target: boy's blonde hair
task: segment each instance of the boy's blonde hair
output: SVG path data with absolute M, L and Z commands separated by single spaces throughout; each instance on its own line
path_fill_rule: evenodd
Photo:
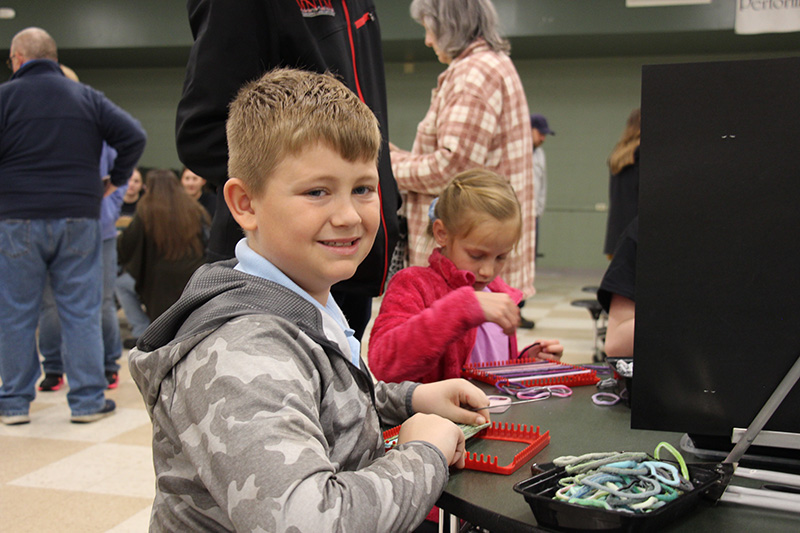
M 489 217 L 502 222 L 513 219 L 517 221 L 516 240 L 520 239 L 522 228 L 521 207 L 512 186 L 503 178 L 493 172 L 483 169 L 474 169 L 458 173 L 444 189 L 437 200 L 426 232 L 433 237 L 433 223 L 435 219 L 441 220 L 448 232 L 454 236 L 466 236 L 479 224 Z
M 263 191 L 266 180 L 280 162 L 289 155 L 296 155 L 306 148 L 321 142 L 336 151 L 347 161 L 377 161 L 381 143 L 381 135 L 377 119 L 369 108 L 349 89 L 331 75 L 292 69 L 275 69 L 243 87 L 231 104 L 226 127 L 229 153 L 228 170 L 229 176 L 241 179 L 250 195 L 257 196 Z

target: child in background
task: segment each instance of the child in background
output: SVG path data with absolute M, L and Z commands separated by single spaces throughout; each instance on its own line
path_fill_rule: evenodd
M 136 292 L 136 280 L 125 270 L 123 265 L 119 264 L 117 277 L 115 281 L 114 291 L 116 299 L 122 308 L 133 338 L 124 338 L 121 343 L 126 350 L 134 347 L 139 336 L 141 336 L 149 325 L 150 321 Z M 136 212 L 136 207 L 140 199 L 147 192 L 141 168 L 135 168 L 129 178 L 122 204 L 120 215 L 116 222 L 117 231 L 121 231 L 129 226 Z
M 395 382 L 410 380 L 427 383 L 460 376 L 464 364 L 514 359 L 520 356 L 556 359 L 561 357 L 563 348 L 557 340 L 540 340 L 519 354 L 517 349 L 516 328 L 520 319 L 518 304 L 522 297 L 521 292 L 509 286 L 499 277 L 508 256 L 519 239 L 521 228 L 520 206 L 513 190 L 507 181 L 488 170 L 474 169 L 459 174 L 448 184 L 432 207 L 428 233 L 438 245 L 429 258 L 429 267 L 410 267 L 397 272 L 388 287 L 370 335 L 368 360 L 372 371 L 378 379 Z
M 597 300 L 608 315 L 607 331 L 604 346 L 604 350 L 609 358 L 633 358 L 635 321 L 635 301 L 636 257 L 638 245 L 638 214 L 623 232 L 619 239 L 610 263 L 603 277 L 597 293 Z
M 179 301 L 149 327 L 130 357 L 131 373 L 142 393 L 154 426 L 153 455 L 157 481 L 151 520 L 151 531 L 408 531 L 419 525 L 448 482 L 448 466 L 464 466 L 464 435 L 452 421 L 470 424 L 485 423 L 485 416 L 461 407 L 481 408 L 490 404 L 481 390 L 463 379 L 423 385 L 374 383 L 359 354 L 359 343 L 329 291 L 332 285 L 351 276 L 371 248 L 380 222 L 377 161 L 381 139 L 377 119 L 352 91 L 331 76 L 282 68 L 244 86 L 232 103 L 227 124 L 230 178 L 224 186 L 224 200 L 246 236 L 236 246 L 237 259 L 203 265 L 190 281 Z M 397 447 L 384 452 L 381 424 L 402 424 Z
M 146 188 L 142 172 L 140 168 L 135 168 L 132 173 L 128 181 L 123 200 L 119 217 L 117 221 L 117 228 L 122 229 L 128 225 L 136 211 L 136 207 L 143 194 L 146 192 Z
M 610 261 L 624 231 L 638 213 L 639 183 L 639 148 L 641 140 L 641 109 L 637 108 L 632 111 L 627 119 L 625 128 L 619 140 L 612 151 L 607 162 L 610 171 L 609 184 L 609 205 L 604 250 L 607 257 Z
M 187 193 L 193 199 L 199 202 L 206 210 L 211 218 L 214 218 L 217 200 L 216 194 L 210 191 L 206 190 L 206 180 L 186 167 L 184 167 L 180 175 L 181 183 Z
M 190 277 L 199 266 L 204 263 L 205 235 L 211 219 L 201 205 L 187 196 L 173 171 L 165 169 L 154 169 L 147 172 L 146 177 L 149 192 L 138 202 L 136 213 L 128 227 L 123 230 L 118 239 L 118 250 L 119 262 L 135 280 L 135 290 L 151 322 L 177 301 Z

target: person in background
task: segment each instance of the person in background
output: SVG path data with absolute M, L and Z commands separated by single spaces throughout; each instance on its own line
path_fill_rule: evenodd
M 139 122 L 96 90 L 67 78 L 59 66 L 56 41 L 42 28 L 29 27 L 17 33 L 11 41 L 9 61 L 14 75 L 0 86 L 0 121 L 4 125 L 0 141 L 0 336 L 0 421 L 8 426 L 31 422 L 29 411 L 41 371 L 36 349 L 36 333 L 44 288 L 49 279 L 61 323 L 64 369 L 71 386 L 67 398 L 73 423 L 91 423 L 114 413 L 116 404 L 104 396 L 108 384 L 104 371 L 101 324 L 102 276 L 100 212 L 102 198 L 124 185 L 143 151 L 147 137 Z M 100 180 L 99 163 L 104 141 L 118 153 L 107 181 Z
M 118 239 L 119 261 L 135 281 L 135 289 L 151 322 L 159 316 L 177 300 L 194 271 L 204 262 L 205 233 L 210 220 L 202 206 L 187 195 L 173 171 L 165 169 L 153 169 L 146 174 L 148 193 L 142 197 L 137 206 L 137 211 L 128 227 L 123 230 Z
M 533 144 L 534 186 L 535 212 L 535 244 L 534 251 L 537 259 L 541 256 L 538 251 L 540 231 L 540 222 L 545 210 L 547 187 L 547 177 L 545 153 L 542 146 L 547 135 L 552 135 L 556 134 L 551 130 L 545 117 L 540 114 L 531 114 L 530 119 Z M 535 328 L 535 322 L 520 315 L 520 328 L 531 329 Z M 526 304 L 524 299 L 520 303 L 521 309 Z
M 103 283 L 101 313 L 105 371 L 109 389 L 117 388 L 119 365 L 117 361 L 121 355 L 121 346 L 119 322 L 114 294 L 114 286 L 117 275 L 116 229 L 115 225 L 120 213 L 120 208 L 128 185 L 124 185 L 102 199 L 100 217 L 102 245 Z M 48 281 L 43 297 L 42 308 L 39 320 L 38 345 L 45 377 L 39 384 L 38 390 L 43 392 L 59 390 L 63 382 L 63 364 L 61 356 L 61 328 L 52 291 Z M 100 161 L 100 176 L 107 180 L 117 154 L 115 150 L 104 143 Z M 74 70 L 62 64 L 61 69 L 67 78 L 79 83 L 79 79 Z
M 409 267 L 397 273 L 389 286 L 370 334 L 369 355 L 370 367 L 378 379 L 395 382 L 407 380 L 430 382 L 461 376 L 461 367 L 468 363 L 506 361 L 520 356 L 516 340 L 521 292 L 507 285 L 499 275 L 504 271 L 509 256 L 521 235 L 521 208 L 514 191 L 504 178 L 482 168 L 459 173 L 442 192 L 431 211 L 428 231 L 438 246 L 431 254 L 428 267 Z M 538 340 L 529 350 L 523 350 L 525 357 L 560 358 L 564 349 L 557 340 Z
M 379 159 L 381 210 L 381 225 L 371 252 L 352 277 L 337 284 L 333 293 L 360 340 L 371 317 L 373 297 L 382 294 L 399 231 L 397 213 L 400 207 L 400 198 L 391 168 L 388 146 L 389 131 L 384 68 L 379 19 L 373 0 L 236 0 L 188 0 L 187 7 L 194 41 L 188 61 L 183 93 L 178 107 L 176 126 L 176 145 L 181 162 L 206 179 L 219 192 L 227 179 L 228 150 L 225 135 L 225 124 L 229 104 L 242 85 L 277 67 L 294 67 L 320 73 L 330 72 L 338 76 L 378 117 L 382 134 L 381 155 Z M 207 249 L 208 262 L 231 258 L 242 233 L 219 193 Z
M 608 314 L 608 321 L 605 342 L 605 351 L 608 357 L 619 358 L 633 357 L 634 349 L 635 307 L 636 255 L 638 244 L 638 216 L 636 216 L 619 238 L 617 247 L 614 251 L 613 256 L 599 287 L 597 298 L 602 307 Z
M 380 225 L 378 158 L 382 134 L 371 110 L 333 76 L 280 68 L 243 87 L 231 105 L 227 124 L 231 177 L 223 187 L 225 202 L 246 236 L 236 245 L 236 261 L 221 261 L 200 267 L 178 302 L 150 326 L 130 355 L 130 372 L 140 389 L 153 423 L 153 457 L 157 481 L 149 529 L 159 531 L 411 531 L 419 524 L 447 484 L 449 466 L 464 467 L 464 434 L 453 422 L 481 424 L 487 417 L 466 409 L 488 407 L 488 399 L 477 387 L 462 379 L 427 384 L 375 382 L 360 357 L 360 346 L 330 291 L 333 285 L 352 275 L 369 252 Z M 401 425 L 397 446 L 387 451 L 380 424 Z
M 144 177 L 140 168 L 135 168 L 128 180 L 121 208 L 120 216 L 117 221 L 117 225 L 118 229 L 122 229 L 128 225 L 136 211 L 136 206 L 140 198 L 146 191 L 146 186 L 144 182 Z
M 101 205 L 100 221 L 101 225 L 103 280 L 101 314 L 105 373 L 109 389 L 117 388 L 119 380 L 119 359 L 122 352 L 119 321 L 114 290 L 118 267 L 117 258 L 117 236 L 116 223 L 127 186 L 126 184 L 103 198 Z M 38 345 L 45 377 L 40 383 L 38 389 L 45 392 L 59 390 L 63 382 L 63 363 L 61 355 L 61 326 L 49 281 L 45 289 L 39 323 Z M 101 160 L 100 169 L 101 176 L 108 176 L 116 155 L 116 151 L 104 144 Z
M 129 327 L 131 337 L 124 338 L 122 342 L 123 348 L 130 349 L 134 347 L 139 336 L 141 336 L 150 324 L 150 320 L 146 313 L 135 289 L 136 281 L 120 264 L 114 286 L 116 299 L 122 309 Z M 117 228 L 120 232 L 129 225 L 136 212 L 136 207 L 140 199 L 146 192 L 146 186 L 141 168 L 136 168 L 129 178 L 121 210 L 121 215 L 117 221 Z
M 604 253 L 611 259 L 620 237 L 626 228 L 638 213 L 639 173 L 639 149 L 641 130 L 641 110 L 637 108 L 632 111 L 627 119 L 625 128 L 620 139 L 614 148 L 608 160 L 608 166 L 610 171 L 609 186 L 609 208 L 604 248 Z
M 458 174 L 444 189 L 431 210 L 428 232 L 438 245 L 429 258 L 429 267 L 408 267 L 398 272 L 389 284 L 370 335 L 368 362 L 377 379 L 392 382 L 415 381 L 430 383 L 460 376 L 464 364 L 506 361 L 520 357 L 515 333 L 520 321 L 519 303 L 523 293 L 506 284 L 499 276 L 505 267 L 508 257 L 521 235 L 522 217 L 519 203 L 513 190 L 506 180 L 487 170 L 476 169 Z M 522 357 L 560 358 L 564 349 L 557 340 L 539 340 L 522 352 Z M 438 521 L 438 509 L 429 512 L 428 525 Z
M 417 136 L 410 152 L 391 146 L 392 165 L 397 183 L 406 196 L 405 209 L 408 223 L 410 265 L 425 266 L 433 244 L 425 235 L 430 204 L 457 173 L 474 168 L 486 168 L 505 178 L 511 185 L 519 198 L 523 214 L 521 239 L 507 261 L 505 278 L 509 285 L 522 291 L 525 298 L 534 294 L 535 242 L 534 183 L 531 131 L 528 104 L 520 78 L 509 56 L 510 44 L 500 35 L 498 17 L 491 0 L 414 0 L 410 6 L 411 17 L 425 28 L 425 44 L 433 49 L 440 61 L 448 66 L 438 79 L 429 110 L 417 129 Z
M 216 194 L 206 189 L 206 180 L 189 169 L 184 167 L 180 176 L 181 183 L 187 193 L 193 199 L 199 202 L 209 214 L 210 217 L 213 218 L 215 211 L 217 201 Z
M 546 156 L 542 146 L 545 141 L 547 135 L 555 135 L 555 132 L 550 129 L 546 118 L 540 114 L 530 114 L 531 131 L 533 140 L 533 152 L 535 203 L 536 227 L 536 256 L 539 257 L 538 249 L 540 228 L 540 219 L 544 215 L 546 203 L 547 183 Z

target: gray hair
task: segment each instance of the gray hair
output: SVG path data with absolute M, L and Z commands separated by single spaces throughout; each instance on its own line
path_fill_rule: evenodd
M 413 0 L 410 9 L 411 17 L 432 32 L 436 39 L 439 49 L 455 60 L 475 39 L 483 38 L 493 51 L 509 54 L 510 50 L 510 43 L 500 35 L 498 15 L 491 0 Z
M 11 42 L 11 51 L 18 53 L 23 56 L 26 60 L 41 59 L 46 59 L 58 61 L 56 44 L 53 38 L 43 29 L 36 27 L 29 27 L 18 32 L 13 38 Z

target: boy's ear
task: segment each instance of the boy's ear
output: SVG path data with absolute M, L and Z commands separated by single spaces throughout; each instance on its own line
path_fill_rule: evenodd
M 254 231 L 257 227 L 256 216 L 252 204 L 251 198 L 240 178 L 231 178 L 226 181 L 223 190 L 224 197 L 229 210 L 236 221 L 244 231 Z
M 434 220 L 432 230 L 434 239 L 439 246 L 442 247 L 446 245 L 448 237 L 448 232 L 444 224 L 440 219 Z

